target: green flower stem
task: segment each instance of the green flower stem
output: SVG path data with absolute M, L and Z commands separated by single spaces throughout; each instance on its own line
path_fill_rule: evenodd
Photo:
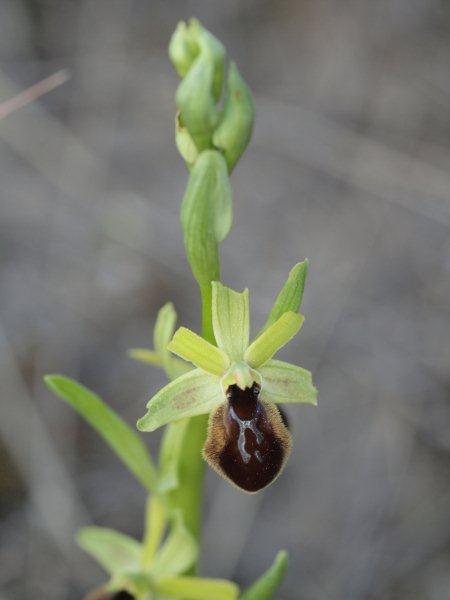
M 206 438 L 208 415 L 201 415 L 190 418 L 185 434 L 179 467 L 179 486 L 172 494 L 172 505 L 182 511 L 185 525 L 198 542 L 201 532 L 201 517 L 203 505 L 203 483 L 206 464 L 202 456 L 202 451 Z
M 215 344 L 215 339 L 213 331 L 212 316 L 212 288 L 211 284 L 207 285 L 200 286 L 201 299 L 202 313 L 202 337 L 212 344 Z
M 203 484 L 206 464 L 202 456 L 202 449 L 206 440 L 208 420 L 208 415 L 200 415 L 190 419 L 184 437 L 179 468 L 179 486 L 172 494 L 172 505 L 182 510 L 185 525 L 198 542 L 201 534 L 201 517 L 203 505 Z M 216 343 L 213 332 L 211 303 L 212 299 L 211 285 L 200 287 L 202 311 L 202 336 L 211 343 Z M 190 571 L 191 575 L 196 572 L 196 566 Z

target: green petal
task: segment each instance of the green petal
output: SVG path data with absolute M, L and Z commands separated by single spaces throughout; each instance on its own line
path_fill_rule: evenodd
M 209 579 L 190 577 L 179 577 L 177 578 L 165 578 L 158 582 L 157 587 L 158 592 L 166 595 L 170 597 L 179 597 L 185 600 L 238 600 L 239 588 L 233 583 L 225 580 L 215 579 Z
M 288 555 L 286 551 L 280 551 L 277 555 L 272 565 L 250 588 L 245 591 L 240 600 L 270 600 L 275 597 L 275 594 L 285 575 L 288 564 Z
M 156 367 L 164 367 L 163 361 L 161 357 L 157 352 L 144 348 L 134 348 L 127 351 L 127 354 L 133 359 L 146 364 L 150 364 Z M 192 366 L 184 361 L 171 356 L 170 363 L 166 366 L 166 370 L 169 370 L 171 374 L 170 379 L 174 379 L 179 376 L 193 369 Z
M 270 360 L 258 370 L 262 377 L 262 384 L 261 397 L 266 400 L 276 403 L 306 403 L 317 405 L 317 391 L 312 382 L 312 376 L 310 372 L 302 368 L 283 361 L 275 360 Z
M 153 431 L 159 427 L 173 421 L 202 414 L 208 413 L 223 400 L 219 379 L 199 369 L 195 369 L 178 378 L 161 389 L 147 404 L 148 412 L 137 423 L 138 429 L 142 431 Z
M 47 386 L 58 396 L 64 400 L 76 410 L 97 431 L 143 485 L 151 491 L 156 488 L 156 471 L 146 447 L 134 430 L 125 422 L 95 394 L 75 381 L 61 375 L 48 375 L 43 378 Z
M 77 542 L 81 548 L 91 555 L 109 574 L 114 575 L 125 572 L 139 569 L 142 549 L 141 544 L 132 538 L 109 528 L 95 527 L 85 527 L 78 532 L 77 537 Z
M 279 350 L 293 338 L 299 330 L 304 320 L 303 316 L 288 310 L 278 320 L 255 339 L 245 352 L 245 360 L 252 368 L 258 368 L 270 359 Z
M 249 342 L 249 293 L 247 289 L 240 293 L 224 286 L 220 282 L 214 281 L 212 284 L 212 313 L 214 333 L 218 346 L 224 350 L 233 362 L 237 362 L 241 361 Z
M 132 358 L 141 362 L 152 365 L 158 367 L 163 367 L 163 362 L 161 356 L 155 351 L 149 349 L 143 348 L 134 348 L 127 351 L 127 354 Z
M 188 570 L 194 564 L 197 559 L 198 553 L 198 547 L 194 538 L 185 526 L 182 519 L 181 512 L 177 512 L 172 525 L 170 533 L 164 543 L 156 554 L 152 569 L 157 578 L 168 576 L 178 575 Z
M 264 326 L 263 331 L 277 321 L 284 313 L 289 311 L 298 312 L 302 300 L 308 269 L 308 262 L 306 258 L 304 261 L 296 264 L 291 270 L 286 281 L 277 298 L 272 308 L 269 316 Z
M 184 359 L 191 362 L 196 366 L 205 371 L 213 375 L 222 376 L 229 366 L 230 362 L 227 356 L 223 351 L 192 331 L 184 327 L 178 329 L 168 347 L 169 350 Z

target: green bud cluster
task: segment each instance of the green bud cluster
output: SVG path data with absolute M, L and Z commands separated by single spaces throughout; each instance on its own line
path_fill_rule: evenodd
M 250 141 L 254 118 L 254 107 L 251 93 L 234 62 L 230 62 L 225 82 L 226 62 L 226 53 L 223 45 L 196 20 L 192 18 L 188 23 L 180 22 L 171 39 L 169 47 L 169 55 L 176 70 L 182 79 L 176 93 L 176 102 L 179 111 L 176 118 L 176 145 L 190 169 L 202 151 L 208 149 L 218 150 L 225 158 L 230 173 Z
M 194 18 L 187 23 L 179 22 L 169 44 L 169 57 L 182 80 L 176 92 L 176 102 L 178 109 L 175 126 L 176 145 L 190 172 L 189 181 L 182 205 L 181 218 L 186 254 L 194 276 L 199 285 L 201 293 L 204 336 L 210 341 L 214 341 L 210 315 L 211 293 L 211 282 L 220 279 L 219 245 L 228 234 L 232 223 L 232 195 L 229 175 L 250 141 L 254 118 L 254 107 L 251 93 L 234 62 L 230 62 L 226 70 L 226 53 L 222 44 Z

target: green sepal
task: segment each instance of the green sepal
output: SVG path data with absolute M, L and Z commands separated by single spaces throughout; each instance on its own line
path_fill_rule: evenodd
M 280 360 L 269 360 L 266 364 L 259 368 L 259 372 L 262 378 L 261 398 L 277 404 L 286 402 L 291 404 L 295 403 L 310 404 L 317 406 L 317 391 L 312 382 L 312 376 L 310 372 L 302 368 Z
M 171 597 L 183 598 L 183 600 L 238 600 L 239 588 L 233 583 L 225 580 L 200 578 L 194 577 L 177 577 L 175 578 L 165 578 L 157 582 L 157 591 L 161 594 Z
M 233 290 L 223 285 L 217 281 L 212 281 L 212 318 L 214 333 L 218 346 L 224 350 L 233 362 L 241 362 L 249 342 L 249 293 L 247 289 L 240 293 Z
M 230 173 L 247 146 L 250 140 L 252 132 L 254 119 L 254 106 L 251 92 L 247 85 L 241 76 L 235 63 L 231 62 L 229 69 L 227 84 L 227 92 L 224 104 L 224 108 L 219 122 L 213 134 L 213 142 L 214 146 L 223 151 Z
M 256 338 L 247 349 L 244 356 L 246 362 L 252 367 L 257 369 L 267 361 L 293 338 L 300 329 L 304 319 L 303 315 L 289 311 L 281 315 L 279 319 Z
M 228 235 L 232 222 L 232 197 L 226 162 L 223 156 L 218 151 L 204 151 L 199 156 L 190 174 L 188 185 L 182 202 L 181 213 L 181 220 L 184 236 L 184 241 L 187 257 L 194 275 L 201 288 L 210 286 L 211 281 L 219 279 L 219 261 L 218 244 Z
M 198 555 L 198 545 L 192 534 L 188 531 L 183 522 L 181 512 L 177 511 L 172 520 L 171 528 L 166 540 L 156 553 L 152 568 L 155 575 L 158 579 L 168 576 L 173 576 L 181 574 L 187 571 L 196 562 Z
M 206 341 L 205 339 L 185 327 L 181 327 L 176 332 L 172 340 L 168 346 L 168 350 L 176 354 L 185 360 L 191 362 L 197 367 L 213 375 L 222 376 L 230 364 L 230 360 L 223 350 Z
M 298 312 L 301 305 L 308 269 L 308 259 L 296 264 L 291 270 L 286 281 L 277 297 L 262 331 L 266 329 L 278 320 L 284 313 L 289 311 Z
M 140 568 L 140 564 L 142 549 L 141 544 L 132 538 L 116 531 L 112 529 L 100 527 L 85 527 L 78 532 L 76 539 L 79 546 L 88 553 L 111 575 L 135 571 Z
M 219 379 L 197 368 L 171 382 L 160 390 L 147 404 L 148 412 L 137 423 L 138 429 L 142 431 L 153 431 L 163 425 L 187 417 L 208 413 L 223 400 Z
M 275 403 L 305 403 L 317 405 L 317 391 L 312 382 L 312 376 L 310 372 L 303 368 L 286 362 L 271 359 L 258 369 L 262 377 L 262 386 L 261 395 L 262 399 Z
M 199 154 L 198 149 L 194 141 L 187 128 L 182 121 L 181 113 L 177 111 L 175 123 L 175 140 L 177 148 L 179 152 L 185 161 L 189 169 L 193 166 Z
M 48 375 L 43 378 L 47 386 L 58 396 L 64 400 L 76 410 L 103 438 L 136 477 L 148 490 L 152 491 L 156 490 L 157 477 L 156 470 L 145 445 L 132 428 L 126 423 L 94 393 L 72 379 L 59 375 Z
M 275 599 L 275 595 L 284 578 L 288 565 L 288 555 L 286 551 L 280 551 L 277 555 L 272 565 L 251 587 L 246 590 L 240 598 L 240 600 L 268 600 Z

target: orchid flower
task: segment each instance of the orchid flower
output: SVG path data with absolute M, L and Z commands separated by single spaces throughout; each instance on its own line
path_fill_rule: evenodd
M 203 457 L 216 472 L 246 492 L 256 492 L 273 482 L 281 472 L 291 452 L 291 435 L 277 406 L 281 403 L 302 403 L 317 404 L 317 394 L 309 371 L 272 357 L 298 333 L 304 320 L 303 316 L 291 310 L 284 311 L 275 319 L 270 319 L 261 333 L 249 344 L 249 294 L 247 289 L 240 293 L 226 287 L 219 282 L 212 282 L 212 319 L 216 346 L 184 327 L 178 329 L 167 347 L 171 352 L 194 365 L 194 369 L 180 376 L 161 389 L 147 404 L 148 412 L 138 422 L 137 427 L 142 431 L 152 431 L 172 421 L 206 413 L 210 413 L 207 439 L 203 449 Z

